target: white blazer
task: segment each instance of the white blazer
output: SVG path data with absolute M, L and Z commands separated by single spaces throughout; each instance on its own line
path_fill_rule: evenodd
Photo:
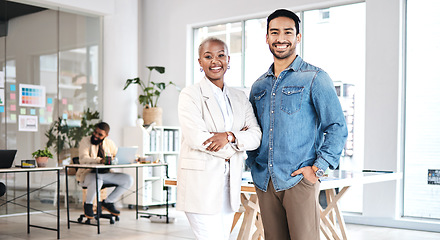
M 256 119 L 251 105 L 244 92 L 233 88 L 228 88 L 229 92 L 228 96 L 232 107 L 233 119 L 232 131 L 236 138 L 236 145 L 228 144 L 217 152 L 210 152 L 201 144 L 213 135 L 209 132 L 225 132 L 223 116 L 212 89 L 207 79 L 203 78 L 200 82 L 183 89 L 179 97 L 178 114 L 182 132 L 182 141 L 177 175 L 178 181 L 176 210 L 202 214 L 215 214 L 221 211 L 222 205 L 224 182 L 225 159 L 230 159 L 230 195 L 232 210 L 238 211 L 240 203 L 241 175 L 244 162 L 245 151 L 258 148 L 261 140 L 261 131 Z M 245 126 L 249 128 L 245 131 L 239 131 Z

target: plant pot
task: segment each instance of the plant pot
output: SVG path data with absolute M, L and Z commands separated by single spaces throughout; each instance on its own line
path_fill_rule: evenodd
M 143 116 L 144 124 L 149 125 L 153 122 L 157 122 L 156 123 L 157 126 L 162 126 L 162 108 L 158 107 L 154 107 L 152 108 L 144 108 L 143 111 Z
M 48 159 L 50 158 L 46 157 L 36 157 L 36 159 L 38 167 L 46 167 L 48 162 Z

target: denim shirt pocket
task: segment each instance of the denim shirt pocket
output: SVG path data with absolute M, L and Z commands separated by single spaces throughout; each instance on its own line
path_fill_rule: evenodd
M 255 94 L 254 95 L 254 100 L 257 112 L 256 113 L 257 116 L 260 117 L 261 117 L 263 112 L 264 112 L 264 99 L 266 94 L 266 90 L 264 90 Z
M 282 88 L 281 108 L 282 112 L 283 111 L 290 115 L 291 114 L 298 112 L 301 108 L 301 104 L 304 88 L 305 87 L 295 86 L 286 86 Z

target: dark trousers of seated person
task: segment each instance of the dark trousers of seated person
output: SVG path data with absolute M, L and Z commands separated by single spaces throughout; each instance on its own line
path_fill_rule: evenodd
M 319 181 L 314 184 L 305 179 L 301 180 L 297 185 L 287 190 L 276 192 L 273 186 L 272 180 L 270 179 L 266 193 L 256 188 L 264 230 L 265 240 L 320 240 L 320 234 L 319 226 L 320 222 L 320 216 L 318 203 L 319 187 Z
M 118 186 L 109 194 L 105 200 L 105 202 L 109 203 L 113 203 L 119 199 L 125 191 L 131 187 L 133 183 L 133 178 L 129 175 L 125 173 L 121 173 L 117 172 L 117 173 L 110 172 L 108 173 L 100 173 L 98 176 L 98 189 L 102 189 L 101 188 L 103 184 L 114 184 Z M 87 194 L 85 203 L 89 204 L 93 204 L 93 201 L 96 195 L 96 173 L 88 173 L 86 176 L 82 186 L 87 187 Z M 99 198 L 101 201 L 103 199 Z

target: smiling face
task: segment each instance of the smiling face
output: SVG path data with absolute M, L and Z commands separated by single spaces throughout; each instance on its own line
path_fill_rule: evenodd
M 297 34 L 294 20 L 290 18 L 286 17 L 278 17 L 271 20 L 269 24 L 268 32 L 266 36 L 266 41 L 269 46 L 270 50 L 276 59 L 280 60 L 284 59 L 295 58 L 296 56 L 296 45 L 300 42 L 301 38 L 301 34 Z
M 220 86 L 214 82 L 221 81 L 221 85 L 223 85 L 224 75 L 226 73 L 228 66 L 230 57 L 228 55 L 227 48 L 222 42 L 214 40 L 209 40 L 211 41 L 207 41 L 201 45 L 199 52 L 199 58 L 198 60 L 200 65 L 205 73 L 205 76 L 211 81 L 218 86 Z
M 101 143 L 108 134 L 107 135 L 106 131 L 99 128 L 95 128 L 94 132 L 92 133 L 91 142 L 93 145 L 97 145 Z

